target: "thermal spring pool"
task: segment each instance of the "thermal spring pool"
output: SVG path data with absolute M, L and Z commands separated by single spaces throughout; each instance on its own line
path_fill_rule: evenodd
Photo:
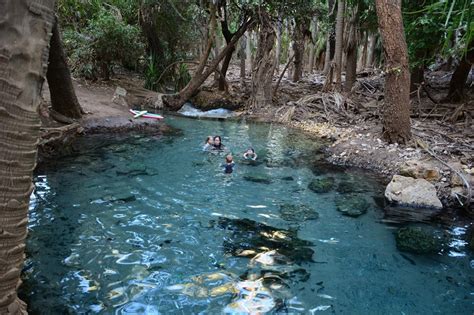
M 384 187 L 375 175 L 360 170 L 336 167 L 324 163 L 322 148 L 327 144 L 291 129 L 274 125 L 167 117 L 165 122 L 174 128 L 163 135 L 91 136 L 78 139 L 73 155 L 40 165 L 34 177 L 36 188 L 30 204 L 29 230 L 21 296 L 27 303 L 31 314 L 301 314 L 472 314 L 474 310 L 474 258 L 464 240 L 468 223 L 459 217 L 450 221 L 431 220 L 429 224 L 389 220 L 383 204 Z M 425 255 L 399 251 L 396 245 L 396 235 L 398 228 L 417 226 L 437 230 L 443 243 L 439 250 Z M 233 154 L 236 165 L 232 174 L 223 174 L 224 153 L 203 152 L 202 147 L 207 135 L 221 135 L 223 142 Z M 255 162 L 242 161 L 242 153 L 251 145 L 259 156 Z

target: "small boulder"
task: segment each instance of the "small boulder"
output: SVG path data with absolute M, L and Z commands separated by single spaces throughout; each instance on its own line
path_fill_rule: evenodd
M 246 174 L 248 175 L 244 175 L 243 178 L 244 180 L 258 183 L 271 184 L 272 181 L 271 178 L 263 174 Z
M 319 217 L 319 213 L 313 209 L 306 205 L 283 204 L 284 205 L 280 205 L 280 214 L 281 218 L 287 221 L 300 221 L 315 220 Z
M 330 191 L 333 187 L 335 181 L 333 177 L 326 177 L 324 178 L 318 178 L 313 180 L 308 186 L 309 189 L 316 193 L 326 193 Z
M 415 179 L 410 177 L 406 177 L 398 175 L 394 175 L 391 181 L 386 188 L 385 193 L 385 197 L 391 202 L 401 205 L 416 207 L 424 207 L 440 209 L 443 207 L 441 202 L 436 195 L 436 187 L 424 179 Z
M 358 217 L 363 214 L 367 212 L 371 204 L 361 195 L 344 195 L 336 199 L 336 204 L 337 210 L 341 212 L 344 215 L 352 217 Z
M 434 165 L 432 163 L 425 161 L 413 160 L 409 160 L 404 163 L 400 168 L 399 175 L 406 176 L 416 178 L 420 178 L 424 179 L 428 181 L 439 181 L 441 178 L 440 170 Z
M 401 251 L 409 252 L 417 254 L 433 254 L 437 253 L 443 249 L 443 236 L 442 232 L 432 227 L 428 226 L 411 226 L 405 227 L 399 229 L 396 234 L 396 242 L 397 248 Z

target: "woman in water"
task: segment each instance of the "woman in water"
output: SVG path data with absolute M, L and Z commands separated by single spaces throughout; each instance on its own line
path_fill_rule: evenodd
M 221 137 L 219 136 L 215 136 L 213 140 L 213 145 L 212 150 L 217 151 L 223 151 L 228 149 L 222 144 Z

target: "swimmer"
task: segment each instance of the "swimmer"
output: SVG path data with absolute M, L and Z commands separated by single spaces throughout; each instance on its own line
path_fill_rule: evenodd
M 212 150 L 222 151 L 226 150 L 226 148 L 222 143 L 221 137 L 219 136 L 215 136 L 213 140 L 213 145 Z
M 234 169 L 235 163 L 233 162 L 233 158 L 231 154 L 227 155 L 225 159 L 226 161 L 227 162 L 223 165 L 224 167 L 224 173 L 227 174 L 231 174 L 233 171 L 233 167 Z
M 257 154 L 256 154 L 254 149 L 251 147 L 249 148 L 244 152 L 243 157 L 248 160 L 250 159 L 254 161 L 256 160 L 257 156 Z
M 213 146 L 214 143 L 213 138 L 212 136 L 208 136 L 205 141 L 205 143 L 203 147 L 203 151 L 205 151 L 212 150 Z

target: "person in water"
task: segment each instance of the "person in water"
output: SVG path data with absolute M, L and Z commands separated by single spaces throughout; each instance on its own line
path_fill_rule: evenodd
M 212 150 L 213 146 L 214 143 L 213 138 L 212 136 L 208 136 L 205 141 L 205 143 L 203 147 L 204 152 L 205 151 Z
M 235 163 L 233 162 L 233 158 L 230 154 L 225 157 L 226 163 L 224 165 L 224 173 L 227 174 L 231 174 L 233 171 L 233 167 L 234 169 Z
M 213 140 L 213 145 L 212 150 L 221 151 L 227 150 L 226 149 L 226 148 L 222 143 L 221 137 L 219 136 L 215 136 Z
M 245 151 L 243 155 L 244 159 L 248 160 L 252 160 L 255 161 L 257 159 L 257 155 L 252 147 L 250 147 Z

